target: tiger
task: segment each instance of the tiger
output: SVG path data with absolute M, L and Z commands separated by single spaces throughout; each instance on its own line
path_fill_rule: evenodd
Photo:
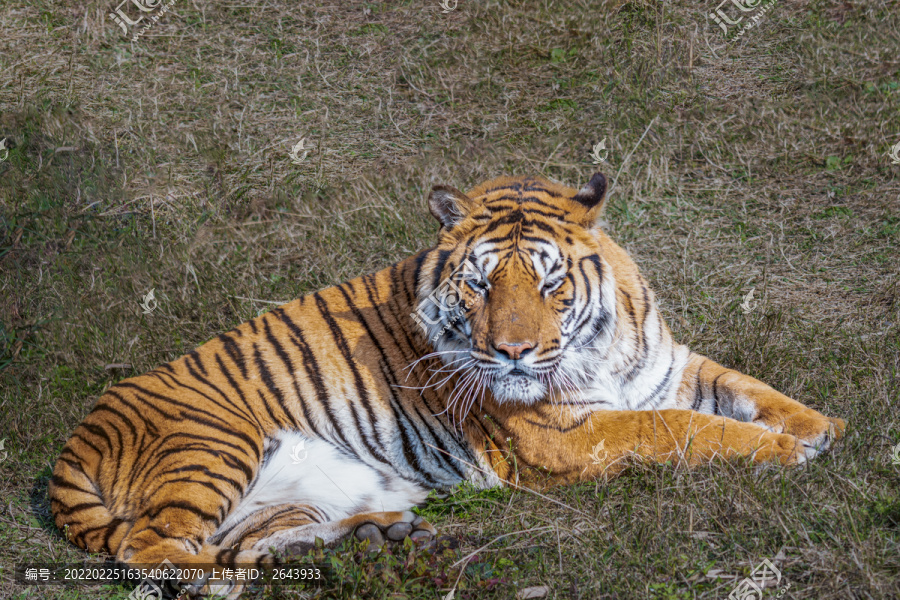
M 271 566 L 321 544 L 332 546 L 345 539 L 367 540 L 372 547 L 406 539 L 428 544 L 438 533 L 433 525 L 411 511 L 434 490 L 447 491 L 466 481 L 479 489 L 508 485 L 534 489 L 612 477 L 635 461 L 694 465 L 730 459 L 795 466 L 816 457 L 844 434 L 845 420 L 824 416 L 752 377 L 722 366 L 674 341 L 653 294 L 630 256 L 603 231 L 607 179 L 598 171 L 579 190 L 538 176 L 498 177 L 464 192 L 447 185 L 434 185 L 426 201 L 439 226 L 437 244 L 384 269 L 299 298 L 244 323 L 175 360 L 110 386 L 64 445 L 48 486 L 55 523 L 81 549 L 109 554 L 125 565 L 195 564 Z M 202 577 L 184 584 L 192 596 L 209 593 L 214 580 Z M 224 581 L 229 598 L 238 598 L 244 586 Z

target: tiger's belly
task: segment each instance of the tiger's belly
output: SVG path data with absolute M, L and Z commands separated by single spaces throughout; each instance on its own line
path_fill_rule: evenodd
M 364 512 L 403 511 L 424 500 L 429 492 L 428 488 L 404 479 L 388 469 L 378 469 L 354 457 L 346 456 L 326 440 L 308 437 L 298 432 L 286 431 L 266 440 L 262 467 L 240 502 L 220 526 L 215 535 L 223 535 L 249 516 L 266 507 L 287 504 L 302 504 L 314 507 L 330 522 Z

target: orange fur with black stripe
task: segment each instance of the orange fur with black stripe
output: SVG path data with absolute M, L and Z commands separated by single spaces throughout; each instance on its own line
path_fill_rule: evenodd
M 372 540 L 431 537 L 435 528 L 406 510 L 435 488 L 448 488 L 466 479 L 484 487 L 512 482 L 536 486 L 594 478 L 619 471 L 627 457 L 694 463 L 736 456 L 790 464 L 808 460 L 841 434 L 845 423 L 811 410 L 753 378 L 725 368 L 675 343 L 633 261 L 597 226 L 607 183 L 599 172 L 579 191 L 539 178 L 498 178 L 465 193 L 444 185 L 434 188 L 428 203 L 442 225 L 437 245 L 386 269 L 298 299 L 237 327 L 181 358 L 111 387 L 69 439 L 55 467 L 49 490 L 56 522 L 79 547 L 110 553 L 129 564 L 271 563 L 273 550 L 285 553 L 308 548 L 317 536 L 331 543 L 353 533 Z M 209 590 L 196 581 L 191 593 Z

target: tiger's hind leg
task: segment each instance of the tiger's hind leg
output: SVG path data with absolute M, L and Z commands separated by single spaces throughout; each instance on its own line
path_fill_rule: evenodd
M 802 442 L 806 455 L 810 458 L 827 449 L 833 441 L 842 437 L 846 424 L 843 419 L 828 417 L 794 400 L 751 376 L 726 368 L 703 356 L 691 352 L 688 364 L 685 368 L 679 396 L 679 406 L 705 413 L 718 414 L 745 422 L 751 422 L 773 432 L 793 435 Z
M 147 490 L 142 493 L 132 492 L 133 503 L 130 508 L 132 525 L 116 551 L 117 560 L 130 566 L 151 569 L 164 565 L 181 569 L 191 569 L 189 579 L 178 582 L 191 596 L 225 592 L 227 598 L 238 598 L 242 587 L 241 583 L 226 581 L 212 581 L 208 579 L 213 570 L 252 565 L 262 567 L 274 565 L 274 557 L 266 552 L 231 548 L 218 543 L 211 537 L 239 501 L 253 474 L 256 455 L 251 447 L 246 452 L 232 443 L 227 454 L 219 447 L 196 436 L 189 438 L 190 443 L 185 446 L 183 435 L 171 434 L 167 441 L 153 450 L 156 457 L 132 484 L 134 490 Z
M 284 504 L 261 510 L 247 518 L 223 538 L 223 543 L 237 548 L 265 552 L 276 551 L 285 556 L 304 554 L 315 547 L 316 538 L 322 539 L 326 546 L 332 546 L 352 535 L 358 540 L 368 540 L 373 547 L 382 546 L 387 540 L 400 541 L 408 537 L 418 542 L 427 542 L 434 538 L 436 530 L 431 524 L 410 511 L 364 512 L 343 519 L 331 521 L 320 520 L 324 515 L 313 506 L 299 504 Z
M 102 551 L 115 555 L 120 563 L 151 569 L 170 563 L 176 567 L 206 566 L 245 563 L 269 564 L 272 555 L 256 551 L 241 552 L 209 543 L 208 539 L 238 500 L 251 479 L 259 451 L 251 446 L 251 436 L 234 434 L 241 446 L 227 439 L 230 432 L 216 431 L 227 440 L 219 446 L 196 434 L 197 425 L 193 424 L 194 433 L 172 431 L 161 441 L 137 456 L 123 456 L 122 446 L 115 446 L 111 440 L 120 440 L 135 428 L 123 423 L 119 410 L 94 410 L 75 431 L 62 452 L 48 490 L 56 523 L 74 543 L 93 552 Z
M 238 581 L 210 579 L 211 571 L 218 568 L 265 567 L 275 565 L 275 557 L 268 552 L 251 549 L 230 548 L 207 539 L 207 532 L 215 521 L 215 516 L 225 510 L 226 502 L 213 506 L 200 502 L 202 496 L 190 485 L 169 485 L 173 496 L 184 500 L 160 501 L 158 508 L 144 510 L 145 515 L 135 521 L 131 530 L 122 543 L 116 560 L 142 569 L 173 568 L 189 570 L 191 577 L 174 583 L 191 597 L 212 595 L 233 600 L 239 597 L 244 585 Z

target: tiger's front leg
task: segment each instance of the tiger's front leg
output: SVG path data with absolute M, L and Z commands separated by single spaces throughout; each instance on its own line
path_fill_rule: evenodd
M 685 369 L 678 397 L 678 406 L 706 413 L 721 415 L 760 426 L 773 432 L 790 434 L 800 439 L 813 456 L 829 447 L 832 440 L 839 439 L 843 434 L 846 425 L 843 419 L 828 417 L 796 401 L 758 380 L 734 370 L 728 369 L 701 355 L 692 353 Z
M 617 474 L 634 458 L 659 462 L 682 462 L 693 465 L 709 462 L 718 458 L 729 459 L 746 456 L 755 462 L 802 463 L 812 456 L 802 442 L 793 435 L 773 432 L 759 426 L 718 415 L 704 414 L 689 410 L 672 409 L 640 411 L 597 411 L 573 424 L 564 413 L 533 407 L 515 411 L 494 405 L 481 422 L 481 430 L 485 433 L 482 456 L 502 480 L 534 485 L 560 484 Z

